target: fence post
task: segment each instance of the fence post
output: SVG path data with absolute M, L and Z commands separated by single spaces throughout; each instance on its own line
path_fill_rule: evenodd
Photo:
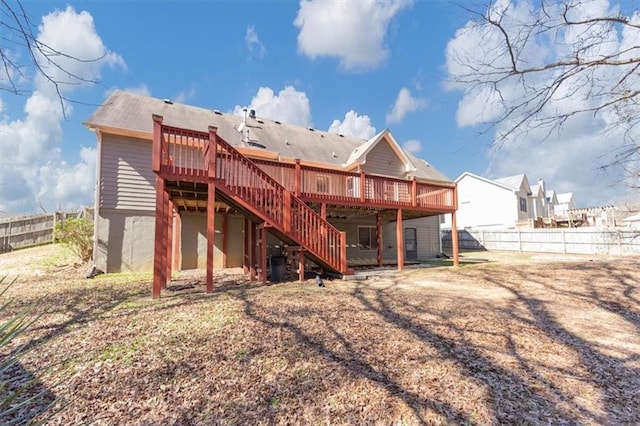
M 520 252 L 522 252 L 522 243 L 521 232 L 519 229 L 517 232 L 518 237 L 519 251 Z
M 616 234 L 618 249 L 618 254 L 620 255 L 624 254 L 622 252 L 622 248 L 620 230 L 618 229 L 616 229 Z
M 566 239 L 565 230 L 562 230 L 561 232 L 562 238 L 563 254 L 565 254 L 567 253 L 566 244 Z

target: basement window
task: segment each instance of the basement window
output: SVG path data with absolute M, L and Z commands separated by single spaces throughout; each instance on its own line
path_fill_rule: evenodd
M 376 229 L 375 227 L 367 226 L 358 226 L 358 247 L 359 251 L 372 251 L 377 250 L 378 246 L 377 247 Z

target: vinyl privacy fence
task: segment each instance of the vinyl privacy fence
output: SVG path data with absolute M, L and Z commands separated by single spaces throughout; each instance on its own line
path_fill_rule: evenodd
M 44 214 L 14 218 L 0 219 L 0 253 L 22 248 L 53 242 L 54 238 L 54 228 L 56 223 L 71 218 L 76 218 L 81 216 L 84 212 L 55 212 L 57 213 Z
M 560 229 L 497 230 L 458 230 L 459 248 L 475 250 L 482 249 L 493 250 L 574 254 L 640 255 L 640 229 L 620 228 L 578 228 Z M 451 249 L 451 230 L 442 230 L 442 241 L 443 249 Z

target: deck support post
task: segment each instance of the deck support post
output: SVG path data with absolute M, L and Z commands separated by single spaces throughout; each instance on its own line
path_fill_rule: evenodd
M 249 252 L 249 278 L 251 282 L 255 282 L 257 279 L 256 263 L 257 237 L 257 226 L 255 222 L 251 221 L 250 224 L 250 234 L 251 240 Z
M 166 235 L 166 215 L 164 207 L 165 180 L 159 176 L 156 176 L 156 197 L 155 220 L 154 253 L 154 271 L 153 276 L 152 299 L 160 298 L 162 288 L 166 283 L 166 267 L 164 263 L 166 255 L 165 239 L 162 235 Z
M 181 267 L 181 239 L 182 223 L 181 216 L 176 208 L 174 213 L 173 234 L 173 243 L 172 248 L 173 252 L 172 257 L 172 267 L 173 271 L 178 271 Z
M 454 210 L 451 214 L 452 218 L 451 235 L 452 246 L 453 266 L 459 266 L 459 247 L 457 226 L 456 213 Z
M 250 255 L 249 257 L 250 243 L 250 230 L 249 219 L 245 217 L 244 220 L 244 229 L 243 258 L 243 274 L 248 274 L 249 270 L 249 263 Z
M 215 194 L 216 188 L 214 180 L 210 180 L 208 184 L 207 222 L 206 266 L 206 293 L 212 293 L 213 291 L 214 255 L 215 231 Z
M 298 252 L 298 278 L 299 282 L 303 282 L 304 280 L 305 275 L 304 260 L 304 251 L 305 250 L 301 249 Z
M 397 237 L 397 258 L 398 270 L 400 271 L 404 269 L 404 233 L 403 224 L 402 209 L 398 209 L 397 212 L 396 235 Z
M 260 250 L 259 258 L 260 264 L 260 279 L 263 284 L 268 284 L 267 275 L 267 226 L 263 223 L 258 230 L 259 234 Z
M 340 238 L 341 258 L 341 272 L 346 274 L 347 270 L 347 243 L 346 232 L 341 230 L 340 234 Z
M 365 173 L 362 169 L 360 172 L 360 199 L 361 203 L 365 203 L 366 177 Z
M 452 213 L 452 245 L 453 265 L 457 267 L 459 264 L 459 245 L 457 227 L 456 213 L 458 206 L 458 202 L 457 183 L 453 191 L 453 200 L 454 210 Z
M 376 213 L 376 234 L 377 256 L 377 265 L 381 267 L 383 262 L 382 257 L 382 249 L 383 251 L 382 242 L 382 218 L 380 213 Z
M 165 283 L 162 289 L 166 288 L 167 283 L 171 281 L 172 274 L 173 268 L 172 270 L 173 257 L 172 259 L 173 251 L 173 244 L 174 218 L 173 220 L 174 212 L 174 207 L 173 203 L 170 199 L 169 194 L 165 191 L 167 199 L 167 216 L 166 233 L 167 237 L 166 252 L 166 276 Z

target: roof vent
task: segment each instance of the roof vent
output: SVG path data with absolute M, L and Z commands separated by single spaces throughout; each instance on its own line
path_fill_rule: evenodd
M 315 131 L 314 128 L 310 127 L 309 126 L 308 130 L 313 131 Z
M 222 115 L 222 112 L 216 109 L 214 109 L 213 112 L 218 115 Z
M 344 138 L 344 135 L 342 134 L 338 134 L 340 138 L 341 137 Z
M 275 120 L 273 121 L 277 124 L 281 124 L 281 122 L 277 120 Z
M 337 156 L 335 152 L 332 152 L 332 155 L 335 159 Z
M 289 143 L 288 139 L 285 139 L 285 143 L 286 145 L 290 145 L 290 141 Z
M 264 121 L 260 119 L 257 119 L 257 122 L 261 124 L 264 124 Z
M 165 99 L 167 98 L 163 99 L 164 103 L 172 105 L 174 103 L 169 99 Z

